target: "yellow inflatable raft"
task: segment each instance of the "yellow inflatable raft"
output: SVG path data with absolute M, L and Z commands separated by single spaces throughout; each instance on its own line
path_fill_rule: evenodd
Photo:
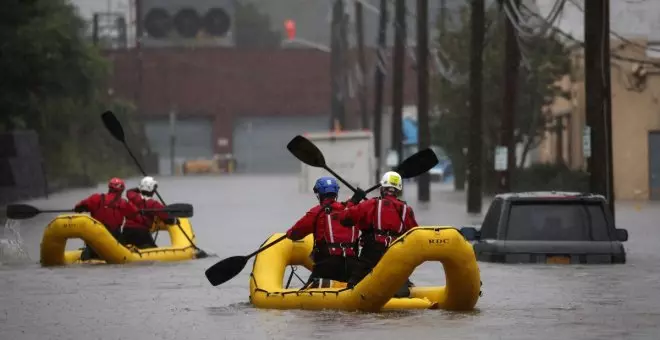
M 313 243 L 311 235 L 300 241 L 293 241 L 286 239 L 257 255 L 250 278 L 250 302 L 257 307 L 275 309 L 307 309 L 312 310 L 327 309 L 372 311 L 399 309 L 424 309 L 473 310 L 479 297 L 481 285 L 480 274 L 475 255 L 471 244 L 465 240 L 458 230 L 452 227 L 416 227 L 400 237 L 392 244 L 376 267 L 359 283 L 351 289 L 345 288 L 325 288 L 300 290 L 282 288 L 286 265 L 302 265 L 311 270 L 312 264 L 309 256 L 312 250 Z M 443 264 L 446 280 L 446 286 L 430 287 L 412 287 L 410 298 L 391 298 L 406 281 L 416 267 L 427 261 L 439 261 Z M 263 244 L 268 244 L 283 234 L 275 234 Z
M 181 229 L 176 225 L 166 225 L 162 223 L 155 223 L 154 228 L 168 231 L 171 241 L 171 246 L 145 249 L 129 249 L 118 242 L 100 222 L 85 214 L 68 214 L 56 217 L 47 227 L 42 237 L 40 260 L 42 266 L 54 266 L 81 263 L 98 263 L 119 264 L 143 261 L 175 261 L 190 260 L 196 257 L 195 249 L 182 232 L 182 228 L 194 243 L 195 237 L 188 219 L 184 218 L 179 218 Z M 81 239 L 91 246 L 103 260 L 92 260 L 80 261 L 82 250 L 65 251 L 67 239 Z

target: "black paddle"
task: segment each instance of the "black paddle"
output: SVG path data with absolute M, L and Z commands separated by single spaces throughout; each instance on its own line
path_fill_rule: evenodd
M 41 213 L 74 213 L 75 211 L 71 209 L 61 210 L 42 210 L 30 205 L 22 204 L 13 204 L 6 207 L 6 216 L 10 219 L 29 219 Z M 176 203 L 164 207 L 163 209 L 144 209 L 139 211 L 160 211 L 167 212 L 170 216 L 186 218 L 193 216 L 193 209 L 192 205 L 185 203 Z
M 313 167 L 319 167 L 325 169 L 348 187 L 354 193 L 356 189 L 350 185 L 342 178 L 327 166 L 323 153 L 313 143 L 303 136 L 297 135 L 288 143 L 287 148 L 294 156 L 304 163 Z M 416 153 L 407 158 L 393 170 L 400 174 L 402 178 L 406 179 L 416 177 L 428 171 L 438 164 L 439 160 L 433 151 L 427 148 Z M 368 193 L 382 186 L 378 183 L 364 192 Z
M 233 278 L 241 272 L 250 258 L 259 253 L 285 239 L 286 234 L 266 246 L 261 248 L 247 256 L 235 256 L 227 258 L 215 264 L 206 270 L 205 274 L 207 278 L 213 286 L 219 285 Z M 355 192 L 354 188 L 348 184 L 339 176 L 327 167 L 323 154 L 312 142 L 301 136 L 297 136 L 288 143 L 287 147 L 291 153 L 304 163 L 311 166 L 324 168 L 336 177 L 350 189 Z M 412 178 L 429 170 L 439 162 L 433 150 L 425 149 L 409 157 L 405 160 L 396 168 L 403 178 Z M 379 184 L 367 190 L 367 193 L 374 190 L 380 186 Z
M 123 128 L 121 124 L 116 117 L 113 112 L 107 111 L 102 114 L 102 120 L 106 128 L 111 134 L 114 138 L 121 142 L 143 175 L 144 176 L 148 176 L 144 170 L 137 159 L 131 151 L 127 143 L 126 144 L 125 136 Z M 181 231 L 187 239 L 191 244 L 198 252 L 196 256 L 198 258 L 205 258 L 209 255 L 204 251 L 197 247 L 191 239 L 181 227 L 179 221 L 177 221 L 177 225 Z M 160 195 L 156 189 L 156 195 L 164 205 L 165 202 Z
M 439 161 L 435 153 L 429 148 L 427 148 L 416 153 L 407 158 L 400 164 L 396 167 L 394 171 L 400 174 L 403 179 L 414 178 L 428 171 L 438 164 Z M 379 188 L 382 184 L 378 183 L 364 192 L 368 193 Z
M 213 286 L 217 286 L 233 278 L 243 270 L 250 258 L 278 243 L 287 238 L 285 234 L 283 236 L 277 239 L 266 246 L 261 248 L 246 256 L 236 256 L 230 257 L 218 262 L 212 266 L 208 268 L 205 272 L 206 277 Z
M 297 158 L 304 163 L 310 166 L 323 168 L 344 184 L 353 192 L 357 190 L 327 166 L 324 156 L 320 149 L 305 137 L 297 135 L 287 144 L 287 149 Z

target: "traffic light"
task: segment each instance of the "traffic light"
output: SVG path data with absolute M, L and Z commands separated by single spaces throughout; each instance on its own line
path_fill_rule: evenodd
M 208 45 L 233 45 L 232 34 L 234 23 L 235 7 L 232 0 L 142 0 L 138 2 L 142 35 L 141 42 L 143 46 L 169 46 L 194 43 Z

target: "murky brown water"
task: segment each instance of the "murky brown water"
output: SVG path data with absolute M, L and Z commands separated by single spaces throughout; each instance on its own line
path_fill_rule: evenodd
M 37 264 L 41 232 L 52 216 L 46 215 L 22 222 L 19 228 L 31 260 L 27 263 L 0 266 L 0 339 L 288 339 L 306 339 L 328 337 L 349 339 L 659 339 L 660 333 L 660 205 L 646 204 L 638 212 L 632 204 L 620 204 L 617 211 L 618 226 L 629 229 L 628 263 L 624 265 L 578 266 L 505 265 L 480 263 L 484 295 L 478 302 L 476 311 L 465 313 L 437 311 L 396 312 L 377 314 L 360 313 L 257 310 L 247 304 L 249 265 L 239 276 L 219 287 L 211 287 L 204 275 L 204 270 L 223 257 L 248 254 L 273 232 L 283 231 L 314 203 L 312 194 L 298 194 L 296 179 L 291 177 L 236 177 L 171 178 L 162 180 L 160 187 L 167 202 L 189 202 L 195 205 L 195 215 L 192 219 L 200 248 L 218 254 L 216 258 L 177 263 L 161 263 L 118 266 L 79 266 L 64 268 L 42 268 Z M 460 194 L 449 192 L 444 188 L 434 188 L 434 199 L 429 209 L 416 208 L 418 222 L 430 225 L 460 225 L 468 221 Z M 30 202 L 44 208 L 67 208 L 91 191 L 77 190 Z M 427 263 L 417 269 L 412 278 L 418 286 L 444 282 L 437 264 Z M 407 200 L 415 205 L 414 190 L 409 190 Z M 72 242 L 71 247 L 78 247 L 80 242 Z

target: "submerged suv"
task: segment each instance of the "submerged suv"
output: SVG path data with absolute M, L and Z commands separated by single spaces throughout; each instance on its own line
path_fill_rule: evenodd
M 628 232 L 624 229 L 617 229 L 605 198 L 600 195 L 565 192 L 528 192 L 497 195 L 491 204 L 479 231 L 473 227 L 462 227 L 461 232 L 469 241 L 473 241 L 475 253 L 479 261 L 509 263 L 626 263 L 626 254 L 622 243 L 628 240 Z

